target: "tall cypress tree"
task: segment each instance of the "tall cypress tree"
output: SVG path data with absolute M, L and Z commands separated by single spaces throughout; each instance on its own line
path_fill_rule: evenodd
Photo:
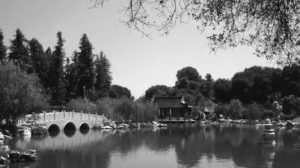
M 62 105 L 65 101 L 65 83 L 63 65 L 63 60 L 65 55 L 64 51 L 63 46 L 64 41 L 62 37 L 62 33 L 60 32 L 57 33 L 57 38 L 58 40 L 53 53 L 53 58 L 50 69 L 51 73 L 52 85 L 51 89 L 52 91 L 52 104 L 55 105 Z
M 42 82 L 43 80 L 46 75 L 46 62 L 44 54 L 43 47 L 39 42 L 37 39 L 33 39 L 29 41 L 29 48 L 30 54 L 32 61 L 33 68 L 34 72 L 38 74 L 39 78 L 40 78 Z
M 108 96 L 109 91 L 111 84 L 112 77 L 111 76 L 110 68 L 111 64 L 102 51 L 100 53 L 100 57 L 97 58 L 95 62 L 96 70 L 96 79 L 95 88 L 98 92 L 98 96 L 99 98 L 103 97 Z
M 77 95 L 80 96 L 84 97 L 84 89 L 88 90 L 93 88 L 94 80 L 93 65 L 93 61 L 92 46 L 86 34 L 83 34 L 82 38 L 80 40 L 80 47 L 79 45 L 80 51 L 78 57 L 78 78 Z
M 25 72 L 31 73 L 33 72 L 32 65 L 32 61 L 30 55 L 29 57 L 28 47 L 26 41 L 27 41 L 20 29 L 17 29 L 16 32 L 15 39 L 11 41 L 10 51 L 9 56 L 8 56 L 10 60 L 12 60 L 16 63 L 20 65 L 21 69 L 27 71 Z
M 3 42 L 4 37 L 1 28 L 0 31 L 0 61 L 6 58 L 6 47 L 4 45 L 4 40 Z

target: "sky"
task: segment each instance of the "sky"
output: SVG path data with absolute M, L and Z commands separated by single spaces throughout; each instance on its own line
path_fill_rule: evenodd
M 10 46 L 10 40 L 14 38 L 16 29 L 19 27 L 27 39 L 35 38 L 38 39 L 45 49 L 49 47 L 53 49 L 56 43 L 56 32 L 61 31 L 65 40 L 65 48 L 66 56 L 70 57 L 75 50 L 78 50 L 79 42 L 82 34 L 86 33 L 93 46 L 93 53 L 97 54 L 103 51 L 111 63 L 112 83 L 127 87 L 135 98 L 142 96 L 149 87 L 156 85 L 161 85 L 174 86 L 176 79 L 176 75 L 177 71 L 185 67 L 190 66 L 196 68 L 203 78 L 209 72 L 214 79 L 222 78 L 231 79 L 235 73 L 255 65 L 272 67 L 277 66 L 272 62 L 268 61 L 264 58 L 260 58 L 254 55 L 252 47 L 239 47 L 220 50 L 216 53 L 212 53 L 210 49 L 205 35 L 199 31 L 193 23 L 183 24 L 178 25 L 173 29 L 169 35 L 161 36 L 155 35 L 150 39 L 138 32 L 130 29 L 122 22 L 126 18 L 121 11 L 125 1 L 123 0 L 111 0 L 105 4 L 104 8 L 90 8 L 92 5 L 90 0 L 0 0 L 0 28 L 3 32 L 6 46 Z

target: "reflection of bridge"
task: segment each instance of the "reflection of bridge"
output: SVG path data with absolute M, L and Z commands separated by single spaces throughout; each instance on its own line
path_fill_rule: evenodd
M 100 131 L 89 131 L 86 133 L 81 133 L 81 131 L 76 131 L 70 136 L 67 135 L 62 131 L 57 135 L 53 137 L 49 136 L 42 138 L 26 137 L 26 136 L 21 138 L 16 141 L 16 147 L 23 150 L 33 148 L 33 149 L 46 150 L 61 150 L 66 149 L 70 150 L 78 148 L 86 148 L 88 144 L 100 142 L 102 142 L 109 136 L 114 134 L 116 132 L 112 131 L 107 132 L 103 130 Z
M 45 112 L 37 114 L 31 115 L 26 115 L 25 117 L 25 121 L 27 121 L 33 118 L 34 118 L 36 124 L 44 125 L 49 131 L 50 129 L 57 130 L 62 130 L 66 128 L 80 129 L 81 128 L 90 128 L 99 127 L 103 126 L 104 121 L 108 120 L 105 116 L 101 115 L 89 114 L 80 112 L 76 112 L 72 111 L 72 112 L 63 111 L 61 112 L 53 111 L 48 113 Z

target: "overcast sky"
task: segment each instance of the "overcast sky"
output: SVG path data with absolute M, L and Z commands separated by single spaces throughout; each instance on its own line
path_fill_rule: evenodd
M 197 69 L 201 76 L 210 73 L 214 79 L 221 78 L 231 78 L 235 73 L 253 65 L 266 66 L 276 66 L 264 58 L 259 58 L 254 55 L 252 47 L 240 47 L 232 49 L 222 50 L 216 53 L 211 53 L 205 35 L 200 33 L 192 23 L 179 25 L 167 36 L 155 36 L 151 39 L 144 37 L 139 33 L 126 27 L 122 21 L 124 17 L 120 11 L 122 8 L 121 0 L 112 0 L 102 8 L 90 9 L 90 0 L 0 0 L 0 28 L 3 31 L 6 45 L 10 45 L 9 40 L 13 39 L 16 29 L 19 27 L 27 39 L 36 38 L 43 44 L 44 48 L 50 47 L 53 48 L 56 42 L 56 32 L 61 31 L 65 40 L 65 50 L 67 56 L 71 56 L 74 50 L 78 50 L 79 40 L 83 33 L 87 34 L 93 46 L 95 54 L 104 51 L 111 63 L 111 70 L 113 78 L 113 84 L 121 85 L 130 89 L 135 98 L 142 96 L 147 88 L 154 85 L 161 84 L 169 86 L 174 86 L 177 71 L 186 66 L 191 66 Z

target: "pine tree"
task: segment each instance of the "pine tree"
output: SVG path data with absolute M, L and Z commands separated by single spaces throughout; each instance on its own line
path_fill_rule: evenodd
M 0 28 L 0 61 L 6 58 L 6 47 L 4 45 L 4 40 L 3 42 L 4 37 L 2 32 Z
M 98 57 L 95 62 L 96 70 L 96 79 L 95 88 L 98 92 L 98 98 L 108 96 L 109 91 L 111 84 L 112 76 L 111 78 L 110 66 L 111 66 L 109 61 L 106 57 L 102 51 L 100 53 L 100 58 Z
M 57 36 L 57 40 L 58 38 L 57 44 L 53 53 L 53 58 L 50 69 L 51 73 L 52 85 L 51 89 L 52 91 L 52 104 L 55 105 L 62 105 L 65 101 L 65 81 L 64 77 L 63 60 L 65 55 L 64 51 L 63 46 L 64 41 L 62 37 L 62 33 L 58 31 Z
M 29 41 L 29 50 L 32 61 L 33 69 L 34 72 L 38 74 L 38 78 L 39 77 L 42 82 L 47 74 L 46 73 L 47 69 L 46 62 L 44 54 L 43 47 L 39 42 L 37 39 L 33 39 Z
M 94 84 L 94 78 L 93 65 L 93 61 L 92 46 L 86 34 L 83 34 L 82 38 L 80 40 L 80 47 L 79 45 L 80 51 L 78 57 L 78 77 L 77 96 L 85 97 L 84 96 L 84 90 L 92 89 Z
M 30 55 L 29 57 L 28 47 L 26 41 L 27 41 L 20 29 L 17 29 L 16 32 L 15 39 L 11 41 L 10 51 L 9 56 L 8 56 L 10 60 L 13 60 L 16 64 L 20 65 L 21 69 L 27 71 L 25 72 L 31 73 L 33 72 L 32 65 L 32 61 Z
M 45 65 L 45 77 L 42 81 L 42 83 L 47 90 L 48 88 L 48 93 L 51 90 L 52 82 L 53 81 L 51 77 L 52 76 L 52 72 L 51 68 L 53 60 L 51 48 L 49 46 L 46 51 L 45 51 L 43 55 L 44 55 Z
M 78 57 L 78 53 L 76 50 L 73 55 L 72 62 L 67 59 L 66 72 L 67 89 L 67 93 L 66 96 L 67 100 L 69 100 L 73 98 L 76 98 L 76 91 L 78 80 L 78 63 L 77 59 Z

